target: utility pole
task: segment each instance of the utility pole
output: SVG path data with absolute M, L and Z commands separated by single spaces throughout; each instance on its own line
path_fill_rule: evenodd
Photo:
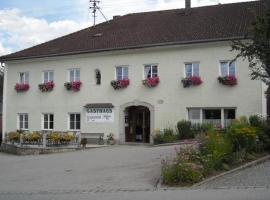
M 96 19 L 97 15 L 96 14 L 97 10 L 99 10 L 100 9 L 98 5 L 100 2 L 100 0 L 89 0 L 90 5 L 89 9 L 90 9 L 91 12 L 92 10 L 94 21 L 94 27 L 96 23 Z

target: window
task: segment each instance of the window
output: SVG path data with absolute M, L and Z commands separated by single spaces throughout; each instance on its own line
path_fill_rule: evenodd
M 29 73 L 27 72 L 22 72 L 18 75 L 20 75 L 20 83 L 23 84 L 28 84 L 29 82 Z
M 199 63 L 186 63 L 185 66 L 185 75 L 186 77 L 199 76 Z
M 21 130 L 28 130 L 28 114 L 24 114 L 26 113 L 22 114 L 18 114 L 18 129 Z
M 72 82 L 76 81 L 80 81 L 80 69 L 70 69 L 69 72 L 69 81 Z
M 43 129 L 46 130 L 53 130 L 54 128 L 54 114 L 43 114 Z
M 120 67 L 116 67 L 116 79 L 119 80 L 123 80 L 128 79 L 128 67 L 126 66 L 118 66 Z
M 69 116 L 69 130 L 80 130 L 80 125 L 81 117 L 79 113 L 70 113 Z
M 54 80 L 54 72 L 52 71 L 44 71 L 43 73 L 43 77 L 44 83 L 51 82 L 55 81 Z
M 155 63 L 155 65 L 149 64 L 151 65 L 145 65 L 144 68 L 144 77 L 145 79 L 149 78 L 158 77 L 158 67 Z
M 101 83 L 101 73 L 99 69 L 96 69 L 95 71 L 95 75 L 96 85 L 100 85 Z
M 229 63 L 232 61 L 221 61 L 220 64 L 220 73 L 222 74 L 219 74 L 223 77 L 228 76 L 236 76 L 236 71 L 235 62 Z

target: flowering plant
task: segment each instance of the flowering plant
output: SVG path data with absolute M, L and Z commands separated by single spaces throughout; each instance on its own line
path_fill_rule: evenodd
M 119 89 L 128 87 L 129 83 L 130 83 L 129 79 L 125 79 L 121 80 L 113 80 L 112 79 L 111 84 L 114 89 Z
M 201 78 L 198 76 L 190 76 L 192 77 L 187 77 L 182 79 L 181 81 L 182 83 L 184 88 L 188 87 L 193 85 L 194 86 L 200 85 L 202 82 Z
M 15 88 L 16 91 L 19 92 L 27 91 L 30 87 L 29 84 L 16 83 Z
M 230 76 L 223 76 L 225 77 L 219 76 L 218 79 L 219 83 L 220 83 L 224 85 L 233 86 L 237 84 L 237 80 L 235 76 L 228 75 Z
M 52 81 L 48 82 L 45 83 L 39 84 L 39 89 L 43 92 L 45 92 L 53 90 L 54 86 L 54 82 Z
M 75 81 L 71 82 L 67 82 L 63 85 L 65 86 L 67 90 L 79 91 L 82 83 L 81 81 Z
M 147 86 L 148 87 L 153 87 L 157 86 L 159 82 L 160 82 L 159 77 L 151 77 L 153 78 L 148 78 L 144 80 L 143 81 L 143 85 Z

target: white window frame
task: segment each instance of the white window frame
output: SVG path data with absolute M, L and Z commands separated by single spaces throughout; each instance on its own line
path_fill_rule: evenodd
M 191 63 L 192 67 L 192 73 L 191 71 L 193 77 L 194 75 L 194 64 L 198 64 L 199 68 L 199 72 L 198 76 L 200 76 L 200 62 L 185 62 L 184 65 L 184 75 L 185 79 L 187 76 L 186 69 L 186 65 L 190 65 Z
M 147 79 L 148 78 L 145 72 L 145 68 L 148 66 L 150 66 L 150 78 L 153 78 L 153 67 L 155 67 L 156 65 L 157 69 L 157 75 L 156 73 L 157 77 L 159 77 L 159 73 L 158 64 L 156 63 L 154 64 L 144 64 L 143 71 L 143 79 Z
M 71 131 L 80 131 L 81 129 L 81 121 L 82 121 L 81 117 L 81 113 L 77 113 L 75 112 L 73 113 L 68 113 L 68 130 Z M 75 127 L 74 125 L 75 129 L 71 129 L 70 124 L 70 117 L 72 114 L 76 115 L 80 115 L 80 129 L 76 129 L 76 125 L 77 119 L 75 119 L 74 124 L 75 122 Z
M 115 79 L 118 80 L 125 80 L 124 75 L 125 77 L 124 73 L 124 69 L 126 68 L 127 70 L 127 79 L 129 79 L 129 66 L 127 65 L 119 65 L 121 66 L 116 66 L 115 69 Z M 121 79 L 118 79 L 117 69 L 121 69 Z
M 43 71 L 43 75 L 42 79 L 43 83 L 46 83 L 51 81 L 54 82 L 54 71 L 52 70 L 45 70 L 47 71 Z M 48 73 L 48 79 L 46 82 L 45 78 L 45 74 Z M 52 80 L 50 80 L 51 78 L 51 72 L 53 75 L 52 76 Z
M 73 69 L 68 69 L 68 81 L 70 82 L 79 81 L 80 81 L 80 70 L 79 68 L 71 68 Z M 74 78 L 73 76 L 74 80 L 72 81 L 71 80 L 71 75 L 70 77 L 71 71 L 75 72 L 73 73 L 74 75 L 73 74 Z M 76 76 L 76 71 L 78 71 L 79 73 L 79 78 L 77 81 Z
M 17 129 L 20 130 L 29 130 L 29 114 L 27 113 L 18 113 L 17 116 Z M 23 121 L 22 122 L 23 126 L 21 129 L 20 124 L 20 116 L 23 116 Z M 27 129 L 26 127 L 26 121 L 28 125 Z M 27 117 L 27 121 L 26 120 L 26 115 Z
M 29 72 L 19 72 L 19 83 L 22 84 L 29 84 Z M 21 74 L 23 74 L 23 80 L 21 80 Z M 28 81 L 26 78 L 26 74 L 28 74 Z
M 42 130 L 54 130 L 54 125 L 55 125 L 54 121 L 55 121 L 54 113 L 43 113 L 42 116 Z M 48 119 L 47 124 L 48 122 L 48 128 L 45 128 L 44 124 L 45 122 L 45 115 L 48 115 Z M 50 115 L 53 115 L 53 121 L 50 121 Z M 53 122 L 53 128 L 50 128 L 50 122 Z
M 223 76 L 222 75 L 221 63 L 227 63 L 227 75 L 225 76 L 229 76 L 229 72 L 230 62 L 233 60 L 220 60 L 219 63 L 219 76 Z M 237 67 L 236 68 L 236 63 L 234 60 L 233 64 L 234 62 L 235 72 L 235 78 L 237 73 L 236 69 Z

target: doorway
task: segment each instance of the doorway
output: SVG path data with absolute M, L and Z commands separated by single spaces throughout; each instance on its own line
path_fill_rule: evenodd
M 125 142 L 150 143 L 150 111 L 147 107 L 143 106 L 130 106 L 125 109 Z

